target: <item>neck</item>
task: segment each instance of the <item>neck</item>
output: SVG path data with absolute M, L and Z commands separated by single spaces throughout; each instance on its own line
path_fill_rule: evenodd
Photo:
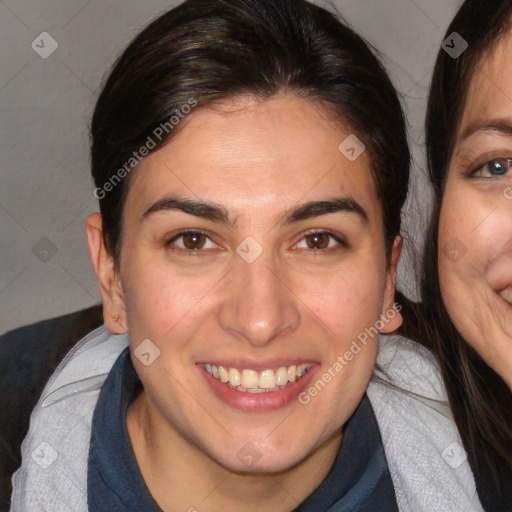
M 282 472 L 267 474 L 236 473 L 223 467 L 201 450 L 193 441 L 182 436 L 167 423 L 142 392 L 128 407 L 126 421 L 129 436 L 140 471 L 153 498 L 164 512 L 189 511 L 211 512 L 221 510 L 243 510 L 247 512 L 270 510 L 281 512 L 293 510 L 316 489 L 325 478 L 334 464 L 342 439 L 341 430 L 294 467 Z

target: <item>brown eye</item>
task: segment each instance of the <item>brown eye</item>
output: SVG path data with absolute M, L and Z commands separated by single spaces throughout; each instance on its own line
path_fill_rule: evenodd
M 341 236 L 335 234 L 329 231 L 311 231 L 306 233 L 296 246 L 298 249 L 304 249 L 315 252 L 316 251 L 327 254 L 327 253 L 341 249 L 350 247 L 346 240 Z
M 326 233 L 313 233 L 305 237 L 306 242 L 309 249 L 324 249 L 329 247 L 329 243 L 331 236 Z
M 216 245 L 207 234 L 200 231 L 183 231 L 172 238 L 165 243 L 166 247 L 172 250 L 187 252 L 190 254 L 195 253 L 199 255 L 210 249 L 214 249 Z
M 182 235 L 183 243 L 185 249 L 189 250 L 193 250 L 202 249 L 206 242 L 207 237 L 201 233 L 187 233 Z

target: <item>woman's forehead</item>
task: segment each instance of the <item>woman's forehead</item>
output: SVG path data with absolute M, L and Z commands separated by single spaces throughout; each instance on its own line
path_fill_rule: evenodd
M 138 193 L 129 196 L 149 201 L 162 194 L 194 195 L 216 202 L 229 202 L 241 209 L 248 203 L 264 208 L 281 201 L 295 202 L 302 198 L 315 199 L 338 195 L 356 196 L 359 201 L 374 201 L 376 194 L 369 159 L 364 149 L 355 160 L 339 149 L 345 140 L 357 140 L 354 135 L 328 119 L 315 103 L 291 95 L 260 102 L 246 103 L 241 109 L 239 101 L 220 110 L 204 108 L 191 114 L 171 141 L 162 148 L 145 158 L 140 164 L 130 188 Z
M 491 50 L 487 51 L 476 66 L 470 81 L 463 114 L 459 128 L 459 133 L 462 138 L 470 132 L 474 132 L 492 122 L 509 118 L 512 122 L 512 61 L 510 57 L 512 53 L 512 31 L 509 31 Z

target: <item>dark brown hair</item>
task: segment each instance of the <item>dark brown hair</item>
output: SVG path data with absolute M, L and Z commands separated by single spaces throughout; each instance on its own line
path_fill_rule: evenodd
M 485 508 L 500 501 L 500 510 L 512 510 L 512 493 L 507 484 L 512 478 L 512 393 L 500 376 L 494 372 L 462 337 L 453 324 L 442 301 L 438 272 L 438 226 L 445 183 L 471 80 L 480 64 L 507 32 L 512 12 L 512 1 L 466 0 L 446 32 L 446 39 L 455 31 L 468 42 L 468 48 L 456 60 L 441 48 L 436 61 L 430 92 L 426 123 L 426 141 L 430 178 L 434 188 L 434 205 L 424 254 L 422 284 L 421 342 L 435 352 L 441 369 L 453 413 L 475 477 L 480 498 Z
M 121 246 L 122 209 L 134 165 L 133 156 L 161 126 L 185 112 L 184 107 L 191 104 L 196 108 L 240 95 L 251 95 L 258 99 L 265 99 L 282 92 L 290 92 L 318 101 L 329 107 L 329 112 L 347 124 L 366 146 L 371 161 L 373 177 L 381 204 L 388 250 L 393 239 L 400 231 L 401 209 L 407 194 L 410 158 L 402 109 L 396 92 L 382 66 L 362 38 L 328 11 L 303 0 L 188 0 L 156 19 L 136 37 L 119 58 L 105 84 L 94 111 L 91 130 L 92 146 L 91 150 L 92 172 L 102 215 L 106 247 L 117 262 Z M 159 139 L 149 152 L 156 151 L 177 131 L 169 131 L 168 135 Z

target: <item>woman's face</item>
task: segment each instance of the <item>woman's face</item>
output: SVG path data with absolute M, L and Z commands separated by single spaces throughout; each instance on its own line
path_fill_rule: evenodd
M 512 86 L 512 34 L 509 34 L 477 68 L 472 79 L 449 170 L 442 204 L 439 231 L 439 270 L 442 295 L 449 314 L 460 333 L 479 353 L 490 366 L 501 375 L 512 390 Z
M 319 105 L 293 96 L 282 96 L 259 103 L 248 99 L 191 113 L 169 144 L 143 160 L 130 186 L 125 205 L 120 265 L 119 300 L 108 303 L 110 311 L 126 319 L 133 362 L 146 390 L 145 396 L 154 422 L 232 471 L 250 470 L 262 472 L 283 470 L 296 464 L 338 432 L 360 402 L 372 373 L 379 345 L 374 337 L 363 343 L 356 338 L 392 308 L 395 269 L 400 247 L 395 243 L 392 264 L 387 272 L 382 217 L 366 151 L 352 162 L 338 148 L 351 133 L 328 122 Z M 380 326 L 385 333 L 399 326 L 399 314 L 393 311 Z M 307 392 L 318 379 L 330 380 L 312 398 Z

